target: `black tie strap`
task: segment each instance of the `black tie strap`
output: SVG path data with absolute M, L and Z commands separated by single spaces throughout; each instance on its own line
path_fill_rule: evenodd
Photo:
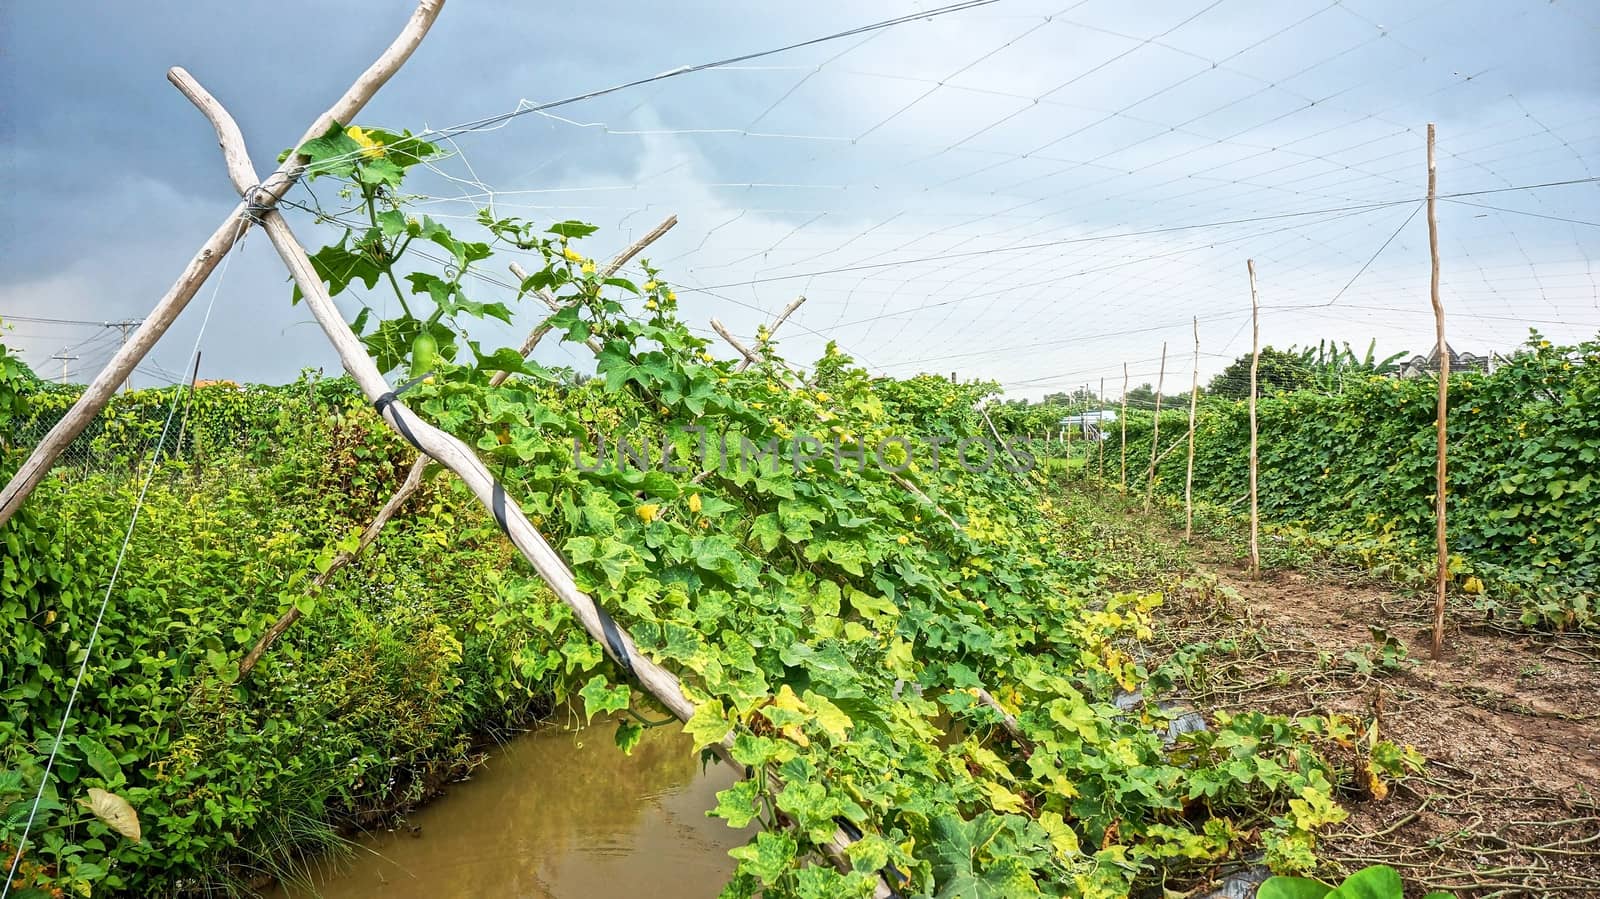
M 427 378 L 433 376 L 431 371 L 420 376 L 413 378 L 402 385 L 383 394 L 373 402 L 373 408 L 381 417 L 388 407 L 398 401 L 399 396 L 421 383 Z M 396 427 L 410 444 L 420 452 L 426 453 L 406 422 L 397 411 L 392 414 L 392 419 Z
M 629 654 L 624 643 L 618 626 L 600 603 L 596 600 L 595 607 L 605 640 L 611 651 L 613 657 L 621 667 L 627 676 L 634 677 L 635 675 Z

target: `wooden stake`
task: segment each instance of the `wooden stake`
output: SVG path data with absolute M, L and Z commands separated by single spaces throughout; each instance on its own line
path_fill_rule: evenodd
M 1193 491 L 1198 381 L 1200 350 L 1198 320 L 1196 316 L 1193 323 L 1195 345 L 1192 382 L 1188 418 L 1186 478 L 1185 487 L 1185 540 L 1192 540 L 1193 510 Z
M 1260 575 L 1259 537 L 1257 395 L 1258 391 L 1259 341 L 1259 308 L 1253 260 L 1247 260 L 1252 306 L 1252 351 L 1250 377 L 1249 414 L 1250 439 L 1249 456 L 1250 538 L 1250 573 L 1253 578 Z
M 1098 416 L 1096 428 L 1099 437 L 1097 441 L 1098 449 L 1098 476 L 1102 486 L 1104 481 L 1104 445 L 1106 441 L 1103 431 L 1103 414 L 1105 402 L 1105 380 L 1103 376 L 1100 380 L 1099 401 L 1097 412 Z
M 1080 421 L 1080 425 L 1068 427 L 1062 427 L 1058 429 L 1058 436 L 1064 437 L 1064 455 L 1065 461 L 1064 478 L 1071 477 L 1071 461 L 1073 457 L 1072 440 L 1074 428 L 1082 426 Z
M 238 204 L 205 242 L 176 281 L 58 423 L 43 438 L 0 493 L 0 525 L 8 521 L 43 478 L 61 452 L 92 422 L 114 393 L 161 338 L 224 257 L 249 227 L 257 210 L 274 207 L 300 177 L 306 158 L 297 155 L 288 159 L 265 181 L 251 183 L 247 198 Z M 332 122 L 348 123 L 407 60 L 438 16 L 445 0 L 422 0 L 397 38 L 333 105 L 312 124 L 295 146 L 325 133 Z M 169 81 L 187 76 L 180 67 L 169 71 Z M 232 151 L 224 147 L 225 158 Z
M 1126 432 L 1127 410 L 1127 396 L 1129 384 L 1128 364 L 1124 362 L 1124 385 L 1122 393 L 1120 422 L 1121 426 L 1121 442 L 1120 491 L 1125 494 L 1127 485 L 1127 455 Z
M 743 361 L 748 365 L 759 360 L 759 356 L 755 352 L 733 336 L 726 327 L 714 316 L 710 321 L 712 329 L 718 334 L 743 357 Z
M 1150 512 L 1153 496 L 1153 487 L 1156 471 L 1159 424 L 1162 394 L 1164 387 L 1164 377 L 1167 352 L 1167 344 L 1164 340 L 1163 344 L 1155 400 L 1154 413 L 1152 425 L 1152 437 L 1151 458 L 1149 468 L 1147 472 L 1147 484 L 1144 508 L 1146 513 Z
M 1427 212 L 1431 266 L 1430 297 L 1436 325 L 1436 348 L 1439 364 L 1436 421 L 1436 480 L 1437 488 L 1435 500 L 1437 577 L 1432 639 L 1432 657 L 1437 660 L 1441 657 L 1449 568 L 1449 557 L 1447 537 L 1447 425 L 1450 361 L 1450 351 L 1446 340 L 1445 315 L 1440 295 L 1440 262 L 1436 213 L 1437 175 L 1435 156 L 1435 126 L 1431 122 L 1427 126 L 1427 159 L 1428 179 Z

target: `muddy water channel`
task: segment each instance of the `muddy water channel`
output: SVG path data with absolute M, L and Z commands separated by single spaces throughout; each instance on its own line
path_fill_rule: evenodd
M 726 851 L 749 838 L 704 815 L 716 802 L 714 794 L 735 781 L 735 771 L 713 763 L 704 772 L 688 738 L 674 727 L 648 730 L 631 756 L 625 756 L 612 744 L 612 725 L 598 722 L 586 731 L 548 725 L 496 749 L 473 777 L 412 814 L 398 831 L 358 838 L 352 858 L 324 863 L 314 892 L 303 889 L 278 892 L 275 899 L 367 899 L 371 897 L 558 899 L 645 895 L 655 899 L 700 899 L 718 894 L 734 866 Z

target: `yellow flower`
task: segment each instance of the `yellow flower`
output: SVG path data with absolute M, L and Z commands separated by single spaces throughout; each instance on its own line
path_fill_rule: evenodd
M 702 352 L 701 357 L 703 362 L 709 364 L 714 361 L 714 357 L 708 352 Z
M 585 260 L 581 267 L 581 273 L 587 275 L 595 273 L 595 266 L 593 260 Z
M 816 399 L 820 402 L 829 402 L 830 396 L 825 392 L 819 390 L 816 394 Z
M 702 511 L 702 500 L 698 494 L 692 494 L 688 500 L 688 507 L 691 513 L 698 514 Z
M 346 134 L 362 148 L 361 152 L 364 157 L 370 159 L 382 158 L 385 152 L 382 146 L 359 126 L 352 126 L 346 130 Z
M 649 310 L 655 310 L 659 307 L 655 299 L 651 299 L 646 301 L 645 308 Z
M 670 302 L 676 302 L 676 297 L 675 293 L 669 289 L 666 293 L 666 299 Z
M 647 292 L 654 291 L 658 287 L 658 283 L 653 280 L 649 280 L 643 286 L 643 290 Z
M 659 515 L 660 508 L 658 504 L 651 503 L 638 506 L 636 510 L 636 515 L 647 524 L 655 520 Z
M 909 537 L 905 535 L 900 535 L 897 539 L 897 543 L 901 545 L 905 545 L 909 543 Z
M 583 262 L 584 258 L 581 254 L 569 247 L 563 247 L 562 254 L 564 258 L 571 262 Z

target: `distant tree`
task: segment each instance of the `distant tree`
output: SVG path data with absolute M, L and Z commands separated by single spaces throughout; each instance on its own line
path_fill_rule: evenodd
M 1155 401 L 1155 391 L 1153 385 L 1146 383 L 1127 391 L 1126 401 L 1130 408 L 1153 408 Z
M 1297 390 L 1311 385 L 1313 377 L 1298 353 L 1277 350 L 1269 346 L 1262 348 L 1258 368 L 1258 397 L 1273 392 Z M 1231 363 L 1207 385 L 1206 392 L 1221 397 L 1238 399 L 1249 396 L 1251 354 L 1244 354 Z
M 1398 362 L 1409 354 L 1403 350 L 1380 360 L 1376 356 L 1376 339 L 1369 343 L 1364 355 L 1358 356 L 1347 341 L 1342 346 L 1335 340 L 1321 340 L 1316 347 L 1299 348 L 1291 346 L 1289 353 L 1297 355 L 1300 366 L 1305 370 L 1317 389 L 1332 392 L 1341 391 L 1347 378 L 1390 375 L 1398 371 Z

